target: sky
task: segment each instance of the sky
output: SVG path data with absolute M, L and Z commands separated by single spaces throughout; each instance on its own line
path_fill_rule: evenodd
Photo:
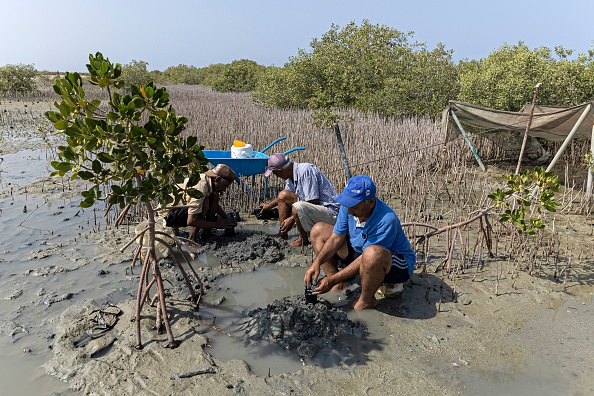
M 405 0 L 302 0 L 296 1 L 274 0 L 117 0 L 0 0 L 0 66 L 8 64 L 33 64 L 37 70 L 58 71 L 85 71 L 89 53 L 101 52 L 113 62 L 126 64 L 134 60 L 148 62 L 148 70 L 161 70 L 182 64 L 199 67 L 247 58 L 265 66 L 282 66 L 301 49 L 308 51 L 311 40 L 324 36 L 334 24 L 342 28 L 352 21 L 359 25 L 366 19 L 373 25 L 385 25 L 405 33 L 414 32 L 411 41 L 425 43 L 430 50 L 440 43 L 454 52 L 454 60 L 480 60 L 505 44 L 514 45 L 521 41 L 532 49 L 543 46 L 553 49 L 558 45 L 582 54 L 594 48 L 594 0 L 553 1 L 549 0 Z

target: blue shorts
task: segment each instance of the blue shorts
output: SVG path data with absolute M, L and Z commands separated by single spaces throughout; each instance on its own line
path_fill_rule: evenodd
M 410 277 L 408 270 L 408 265 L 401 254 L 396 252 L 391 252 L 392 256 L 392 265 L 390 271 L 384 277 L 383 283 L 405 283 Z M 337 253 L 335 256 L 338 268 L 341 269 L 347 266 L 362 254 L 357 252 L 356 252 L 352 246 L 348 237 L 347 238 L 348 253 L 346 258 L 340 258 Z

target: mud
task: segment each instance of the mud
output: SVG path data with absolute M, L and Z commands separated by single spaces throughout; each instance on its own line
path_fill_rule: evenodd
M 14 169 L 6 168 L 13 160 L 8 153 L 40 149 L 38 142 L 24 140 L 3 145 L 1 169 L 0 220 L 2 224 L 0 268 L 0 383 L 18 395 L 170 395 L 189 394 L 302 395 L 325 394 L 409 395 L 594 394 L 594 381 L 590 372 L 594 362 L 591 328 L 594 311 L 594 263 L 591 257 L 593 219 L 559 213 L 554 223 L 565 244 L 559 262 L 541 266 L 532 276 L 502 255 L 472 267 L 451 278 L 436 270 L 446 254 L 435 247 L 428 258 L 426 274 L 419 267 L 398 298 L 381 298 L 376 309 L 358 313 L 351 309 L 356 293 L 323 295 L 315 306 L 304 304 L 301 276 L 312 259 L 311 250 L 290 249 L 283 242 L 266 236 L 264 224 L 251 216 L 239 224 L 234 237 L 217 236 L 206 242 L 206 251 L 191 261 L 204 283 L 204 297 L 199 310 L 195 310 L 179 273 L 168 258 L 160 261 L 166 288 L 168 311 L 178 348 L 164 348 L 168 338 L 154 331 L 155 307 L 146 304 L 140 316 L 143 350 L 136 350 L 135 297 L 139 268 L 130 268 L 132 254 L 118 252 L 134 233 L 134 223 L 114 230 L 102 217 L 102 209 L 80 210 L 75 182 L 45 178 L 45 156 L 35 151 Z M 246 288 L 261 288 L 256 307 L 225 286 L 225 278 L 252 275 L 241 279 Z M 274 289 L 275 298 L 267 298 L 267 288 L 256 282 L 267 273 L 290 269 L 292 278 Z M 245 345 L 260 353 L 245 361 L 238 359 Z M 258 361 L 273 355 L 278 359 L 263 370 L 256 370 Z M 297 356 L 297 364 L 287 368 L 280 363 Z M 329 364 L 316 363 L 320 355 L 331 357 Z M 226 358 L 218 358 L 217 349 L 226 351 Z M 1 137 L 8 139 L 14 132 L 12 128 Z M 234 311 L 231 319 L 222 315 Z
M 248 317 L 241 323 L 240 328 L 244 331 L 247 338 L 252 341 L 266 340 L 274 342 L 286 349 L 294 349 L 303 358 L 314 358 L 317 352 L 325 348 L 335 348 L 339 337 L 344 336 L 364 337 L 368 330 L 363 324 L 349 320 L 346 313 L 335 308 L 329 303 L 322 299 L 315 304 L 307 303 L 304 295 L 287 297 L 281 300 L 276 300 L 265 307 L 248 312 Z M 343 350 L 348 351 L 348 347 L 344 346 Z
M 215 231 L 215 237 L 209 238 L 207 245 L 207 250 L 211 252 L 221 261 L 222 265 L 233 265 L 233 263 L 243 263 L 254 260 L 271 264 L 279 262 L 292 252 L 291 248 L 283 241 L 257 231 L 252 233 L 244 232 L 240 232 L 233 236 L 225 236 L 219 231 Z

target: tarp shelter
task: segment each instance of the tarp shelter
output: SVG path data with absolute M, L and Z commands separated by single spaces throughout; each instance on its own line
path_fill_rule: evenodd
M 513 112 L 497 110 L 474 105 L 457 101 L 450 101 L 442 116 L 442 125 L 445 130 L 445 143 L 457 138 L 462 134 L 469 145 L 480 166 L 485 169 L 468 136 L 467 131 L 487 136 L 505 131 L 511 131 L 516 132 L 523 136 L 529 120 L 531 105 L 527 105 L 519 112 Z M 550 171 L 562 154 L 572 138 L 592 139 L 594 144 L 594 105 L 591 101 L 580 105 L 571 107 L 551 106 L 535 106 L 528 136 L 537 137 L 556 142 L 564 142 L 548 166 L 547 171 Z M 592 180 L 592 171 L 588 177 L 588 194 L 591 190 Z M 594 151 L 593 143 L 590 151 Z

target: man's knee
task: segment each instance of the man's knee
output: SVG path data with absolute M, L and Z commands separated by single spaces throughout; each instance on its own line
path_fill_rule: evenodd
M 299 200 L 298 199 L 295 193 L 294 193 L 289 190 L 281 190 L 283 191 L 279 192 L 278 197 L 279 202 L 281 202 L 290 205 L 291 205 Z
M 362 265 L 368 267 L 375 267 L 379 266 L 382 267 L 388 271 L 391 265 L 391 252 L 386 248 L 382 246 L 378 245 L 369 245 L 363 250 L 362 257 Z
M 312 228 L 310 234 L 311 239 L 313 240 L 322 239 L 326 239 L 331 235 L 333 228 L 334 227 L 326 223 L 321 222 L 317 222 Z

